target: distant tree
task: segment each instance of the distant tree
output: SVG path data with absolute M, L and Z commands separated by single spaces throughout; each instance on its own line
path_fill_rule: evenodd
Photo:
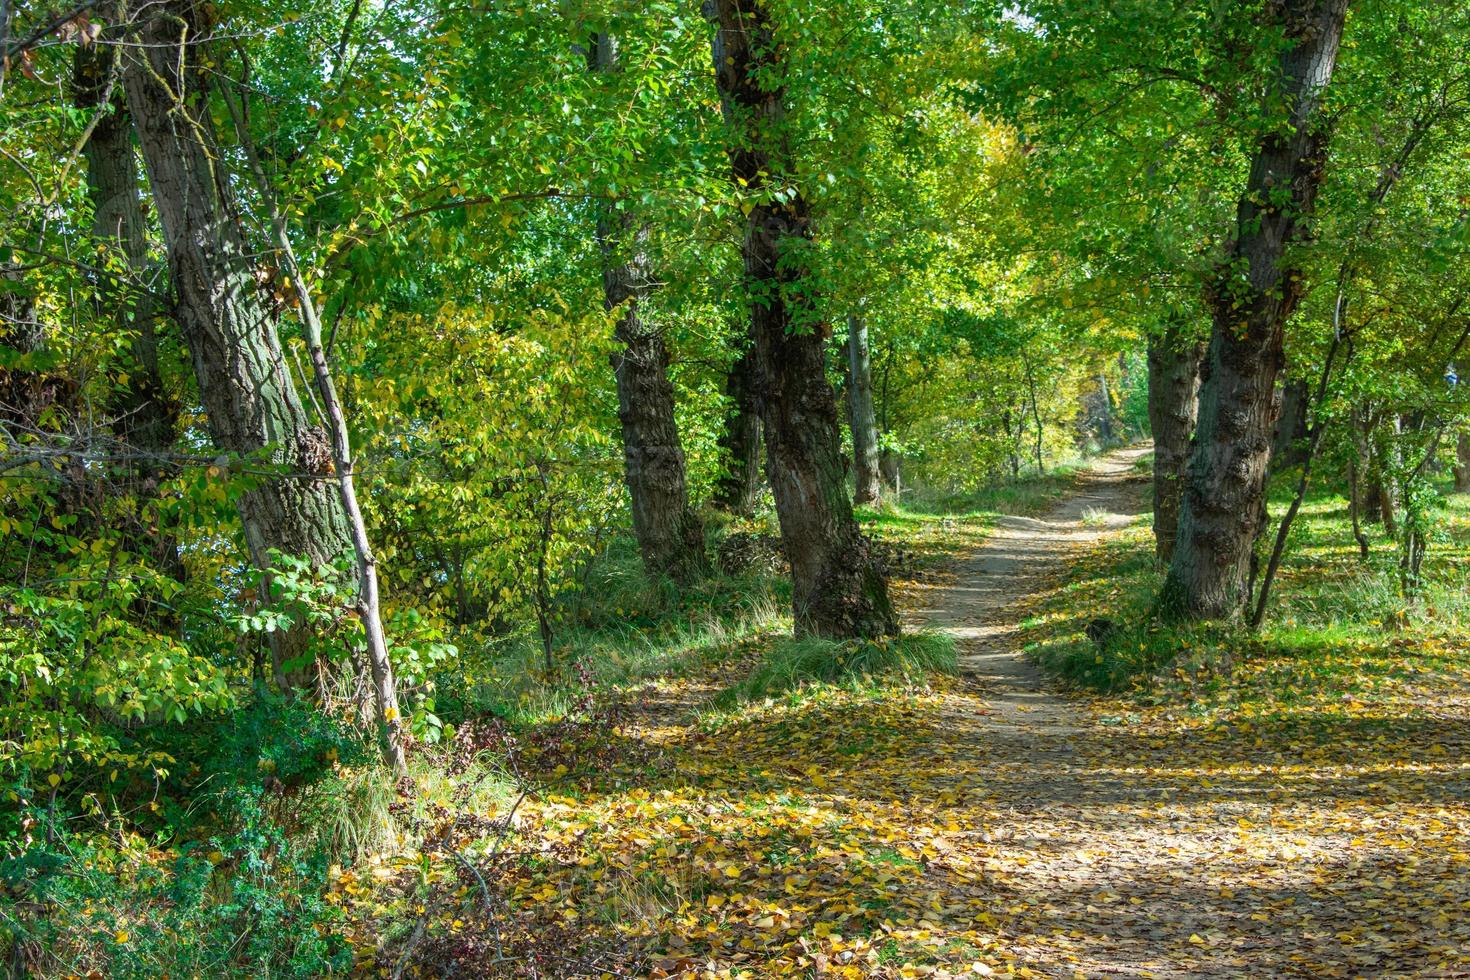
M 677 424 L 667 348 L 658 327 L 645 321 L 641 309 L 654 287 L 655 279 L 647 249 L 650 231 L 626 202 L 601 205 L 597 217 L 597 240 L 603 259 L 602 278 L 607 308 L 617 313 L 615 333 L 623 348 L 613 356 L 625 461 L 625 480 L 631 498 L 633 527 L 647 571 L 654 576 L 665 574 L 686 583 L 708 570 L 703 527 L 690 506 L 684 453 Z M 589 43 L 588 64 L 595 73 L 611 75 L 618 72 L 618 50 L 615 36 L 600 32 Z

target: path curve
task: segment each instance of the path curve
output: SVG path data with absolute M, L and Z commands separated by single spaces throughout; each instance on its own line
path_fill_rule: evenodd
M 1078 551 L 1133 523 L 1143 508 L 1143 480 L 1135 465 L 1152 451 L 1147 445 L 1116 450 L 1099 459 L 1079 476 L 1079 487 L 1039 518 L 1001 516 L 984 545 L 952 566 L 953 583 L 930 592 L 923 607 L 910 611 L 914 624 L 955 637 L 960 671 L 979 685 L 991 711 L 990 724 L 998 728 L 1045 728 L 1060 736 L 1074 730 L 1078 722 L 1074 707 L 1054 694 L 1040 670 L 1020 652 L 1015 638 L 1028 600 L 1061 575 Z M 1038 748 L 1054 751 L 1067 749 L 1067 739 L 1051 740 Z

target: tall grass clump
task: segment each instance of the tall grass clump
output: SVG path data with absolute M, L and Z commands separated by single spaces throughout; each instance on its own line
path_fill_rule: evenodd
M 819 637 L 783 638 L 774 642 L 748 676 L 727 690 L 720 698 L 722 703 L 763 699 L 807 685 L 822 684 L 849 684 L 857 686 L 888 681 L 918 682 L 935 673 L 953 673 L 956 668 L 956 653 L 953 638 L 933 633 L 915 633 L 892 639 L 843 642 Z

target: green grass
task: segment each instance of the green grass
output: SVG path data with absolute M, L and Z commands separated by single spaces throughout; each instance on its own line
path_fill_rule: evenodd
M 1078 474 L 1085 464 L 1079 461 L 1056 465 L 1044 475 L 1030 474 L 1015 480 L 961 492 L 918 490 L 904 494 L 901 512 L 916 516 L 940 516 L 982 518 L 999 514 L 1019 516 L 1035 516 L 1046 511 L 1051 505 L 1075 489 Z
M 684 608 L 683 616 L 649 630 L 633 623 L 561 631 L 553 653 L 558 669 L 548 676 L 543 651 L 534 637 L 520 635 L 494 650 L 480 652 L 473 663 L 460 665 L 461 704 L 451 714 L 492 714 L 516 724 L 537 724 L 570 717 L 587 692 L 584 676 L 594 689 L 617 688 L 650 679 L 686 676 L 721 662 L 741 642 L 789 628 L 789 615 L 765 589 L 758 586 L 743 594 L 744 601 L 726 608 L 702 607 Z
M 1271 596 L 1266 622 L 1259 632 L 1228 624 L 1162 625 L 1149 615 L 1163 577 L 1152 556 L 1152 537 L 1146 523 L 1107 543 L 1079 562 L 1060 586 L 1043 599 L 1026 625 L 1028 652 L 1042 667 L 1075 686 L 1100 692 L 1133 691 L 1139 698 L 1154 699 L 1161 690 L 1184 687 L 1207 696 L 1229 689 L 1228 674 L 1243 662 L 1287 661 L 1301 676 L 1346 671 L 1371 677 L 1374 668 L 1355 652 L 1407 645 L 1429 647 L 1461 640 L 1470 628 L 1470 497 L 1446 496 L 1437 535 L 1426 563 L 1424 592 L 1411 603 L 1400 594 L 1395 543 L 1377 527 L 1368 527 L 1373 546 L 1367 561 L 1360 560 L 1343 498 L 1321 489 L 1308 497 L 1293 529 L 1288 551 Z M 1096 617 L 1111 620 L 1116 627 L 1103 643 L 1093 643 L 1083 630 Z M 1273 496 L 1271 512 L 1278 517 L 1286 508 L 1288 488 L 1284 481 Z
M 952 673 L 955 668 L 955 647 L 952 639 L 937 634 L 913 633 L 898 638 L 875 641 L 841 642 L 815 637 L 797 639 L 783 638 L 772 642 L 762 658 L 749 675 L 725 691 L 718 701 L 723 704 L 769 698 L 809 685 L 838 684 L 861 686 L 888 681 L 912 682 L 921 680 L 931 673 Z

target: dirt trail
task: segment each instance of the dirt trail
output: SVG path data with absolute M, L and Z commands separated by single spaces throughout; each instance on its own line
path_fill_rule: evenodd
M 928 592 L 910 619 L 956 637 L 967 690 L 947 701 L 937 722 L 940 734 L 924 791 L 931 798 L 959 797 L 966 830 L 950 838 L 957 852 L 979 861 L 996 896 L 990 915 L 1002 943 L 1034 976 L 1095 978 L 1119 975 L 1160 980 L 1213 980 L 1224 977 L 1466 977 L 1470 954 L 1449 932 L 1465 933 L 1434 895 L 1461 891 L 1451 857 L 1421 869 L 1419 855 L 1405 857 L 1405 838 L 1439 834 L 1446 854 L 1459 847 L 1461 811 L 1444 806 L 1456 797 L 1429 776 L 1404 775 L 1390 788 L 1378 768 L 1362 785 L 1326 747 L 1301 739 L 1167 729 L 1136 730 L 1057 690 L 1020 652 L 1016 634 L 1035 598 L 1061 582 L 1085 551 L 1147 511 L 1146 480 L 1132 467 L 1147 449 L 1114 451 L 1080 479 L 1079 489 L 1040 519 L 1003 518 L 986 545 L 953 566 L 953 583 Z M 936 880 L 941 895 L 955 890 Z
M 1260 820 L 1259 810 L 1233 802 L 1182 803 L 1190 789 L 1142 778 L 1118 763 L 1119 731 L 1101 725 L 1084 704 L 1063 694 L 1020 651 L 1016 635 L 1035 597 L 1055 585 L 1083 552 L 1147 513 L 1146 480 L 1133 466 L 1149 450 L 1132 448 L 1111 452 L 1080 478 L 1078 489 L 1040 518 L 1003 517 L 984 546 L 953 566 L 953 583 L 930 593 L 911 619 L 956 637 L 962 674 L 974 684 L 974 695 L 952 701 L 945 721 L 948 762 L 970 773 L 962 785 L 979 828 L 965 847 L 984 856 L 994 880 L 1008 882 L 1016 899 L 1008 929 L 1017 952 L 1044 975 L 1093 977 L 1114 974 L 1161 978 L 1270 975 L 1289 962 L 1289 946 L 1260 961 L 1257 950 L 1272 943 L 1271 931 L 1232 899 L 1239 842 L 1231 839 L 1243 813 Z M 1269 861 L 1255 865 L 1255 873 L 1274 876 L 1278 869 Z
M 924 607 L 909 611 L 915 623 L 953 636 L 957 642 L 961 672 L 978 682 L 989 709 L 989 725 L 999 729 L 1037 731 L 1048 735 L 1033 746 L 1036 753 L 1051 754 L 1068 751 L 1078 722 L 1074 707 L 1054 695 L 1038 668 L 1021 654 L 1014 640 L 1026 601 L 1057 577 L 1077 550 L 1131 524 L 1144 508 L 1142 482 L 1134 464 L 1149 453 L 1149 448 L 1132 447 L 1112 452 L 1095 463 L 1081 478 L 1079 488 L 1039 518 L 1007 516 L 1000 518 L 985 545 L 953 566 L 954 584 L 930 592 Z

